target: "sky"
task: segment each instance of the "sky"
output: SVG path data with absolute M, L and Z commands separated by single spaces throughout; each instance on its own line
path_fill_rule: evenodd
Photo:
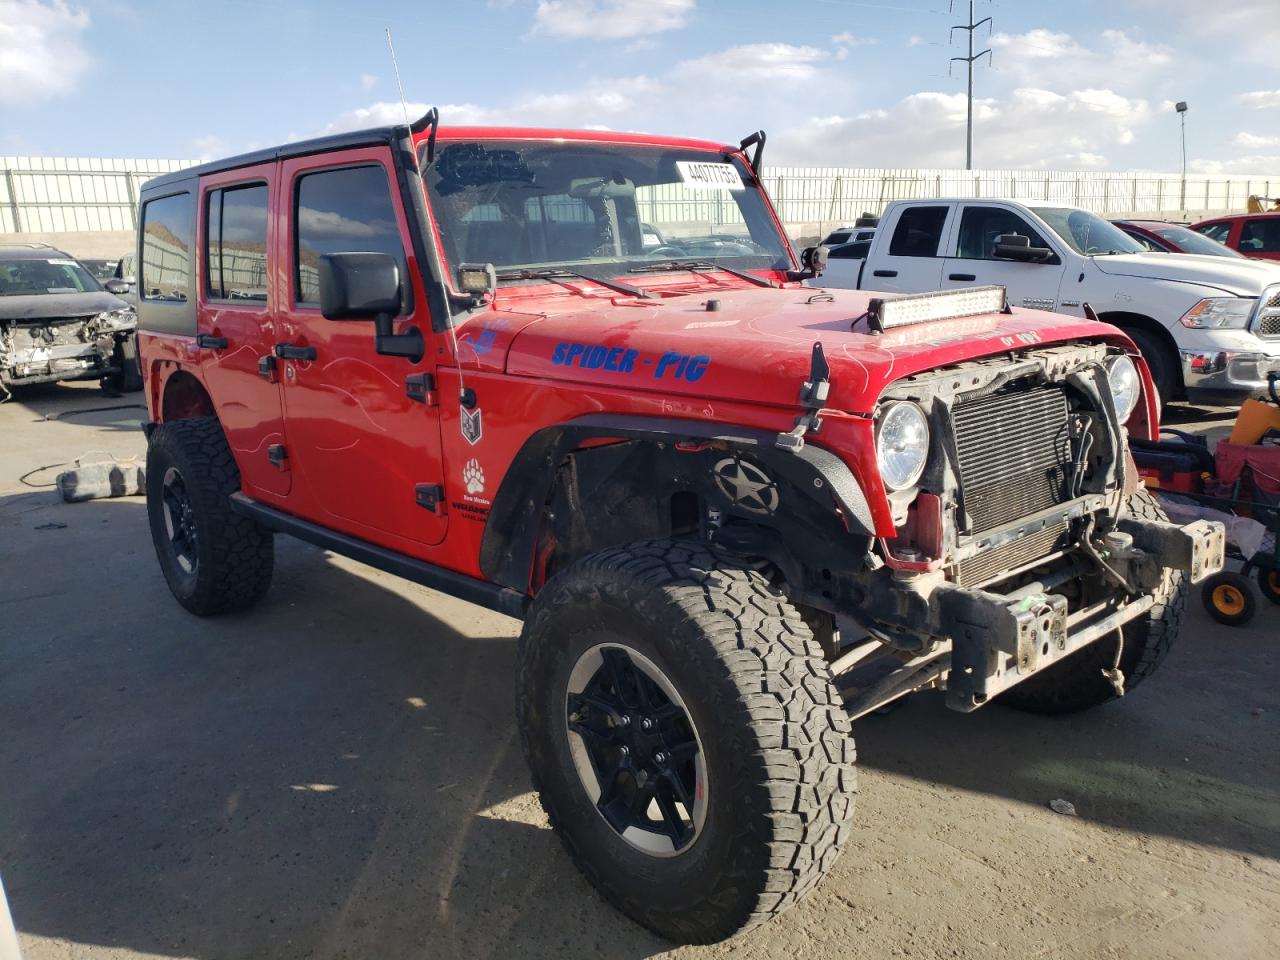
M 887 0 L 463 0 L 279 2 L 275 0 L 0 0 L 0 154 L 209 159 L 330 132 L 402 121 L 403 113 L 384 30 L 391 28 L 411 117 L 436 104 L 444 124 L 479 123 L 635 130 L 735 142 L 760 127 L 768 132 L 767 163 L 798 166 L 959 167 L 964 163 L 965 65 L 948 59 L 965 54 L 965 32 L 948 30 L 968 17 L 968 0 Z M 974 167 L 1177 171 L 1181 164 L 1176 100 L 1186 100 L 1188 168 L 1194 172 L 1280 175 L 1280 0 L 977 0 L 975 17 L 994 21 L 975 34 L 978 49 L 992 49 L 975 68 Z

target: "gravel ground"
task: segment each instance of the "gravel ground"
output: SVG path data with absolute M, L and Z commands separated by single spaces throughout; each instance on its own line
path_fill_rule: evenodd
M 949 713 L 936 694 L 916 695 L 898 710 L 858 722 L 862 791 L 853 839 L 833 874 L 799 909 L 749 936 L 713 947 L 672 949 L 599 901 L 562 854 L 531 792 L 511 718 L 516 623 L 291 540 L 279 539 L 276 583 L 264 603 L 248 614 L 204 621 L 188 616 L 169 597 L 153 556 L 139 497 L 68 505 L 18 481 L 30 469 L 104 447 L 119 457 L 143 453 L 138 408 L 68 415 L 69 411 L 120 404 L 85 386 L 60 386 L 0 406 L 0 865 L 26 959 L 168 957 L 223 958 L 683 957 L 1268 958 L 1280 955 L 1280 742 L 1280 635 L 1269 607 L 1247 629 L 1220 628 L 1193 602 L 1184 636 L 1158 676 L 1130 697 L 1078 717 L 1048 720 L 993 707 L 965 716 Z M 1215 411 L 1179 411 L 1180 427 L 1220 433 L 1230 417 Z M 1074 803 L 1078 817 L 1058 816 L 1046 804 L 1060 797 Z M 54 469 L 29 480 L 52 482 Z

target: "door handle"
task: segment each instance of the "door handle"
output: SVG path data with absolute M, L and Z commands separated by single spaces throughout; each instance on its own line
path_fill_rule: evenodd
M 972 281 L 976 280 L 976 275 L 967 273 L 953 273 L 949 275 L 949 279 L 953 281 Z
M 894 270 L 878 269 L 873 271 L 873 276 L 878 277 L 898 277 L 898 271 Z
M 198 334 L 196 338 L 197 347 L 203 349 L 224 350 L 228 348 L 229 342 L 226 337 L 215 336 L 208 334 Z
M 282 359 L 297 360 L 314 360 L 318 357 L 315 347 L 308 347 L 298 346 L 291 343 L 282 343 L 275 345 L 274 352 L 275 356 Z

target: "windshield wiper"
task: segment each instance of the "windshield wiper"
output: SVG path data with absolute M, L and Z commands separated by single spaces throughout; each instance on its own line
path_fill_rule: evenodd
M 629 272 L 638 273 L 672 271 L 706 272 L 715 271 L 723 271 L 757 285 L 776 289 L 776 285 L 770 280 L 709 260 L 695 260 L 660 261 L 631 268 Z
M 648 291 L 620 282 L 580 271 L 557 267 L 536 270 L 524 269 L 497 273 L 497 280 L 530 279 L 545 279 L 552 280 L 568 277 L 573 277 L 589 281 L 620 293 L 641 298 L 651 298 L 655 295 Z

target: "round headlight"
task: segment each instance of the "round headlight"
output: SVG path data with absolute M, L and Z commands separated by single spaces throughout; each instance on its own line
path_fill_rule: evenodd
M 930 437 L 927 419 L 919 406 L 910 402 L 898 402 L 889 406 L 882 412 L 877 429 L 877 456 L 883 482 L 889 489 L 896 490 L 910 486 L 918 481 L 927 463 Z
M 1141 392 L 1141 382 L 1136 366 L 1127 356 L 1120 355 L 1111 359 L 1107 366 L 1108 376 L 1114 403 L 1119 421 L 1126 422 L 1136 408 Z

